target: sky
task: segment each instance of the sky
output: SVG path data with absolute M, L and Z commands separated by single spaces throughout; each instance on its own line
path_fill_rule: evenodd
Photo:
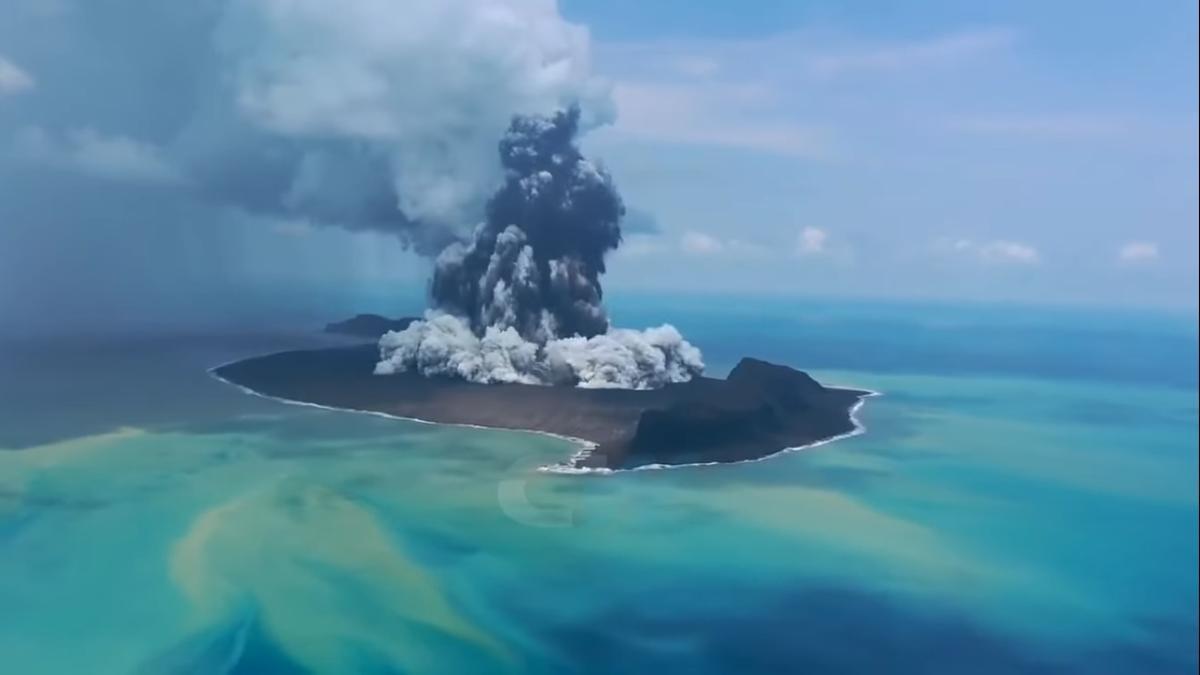
M 1141 306 L 1194 309 L 1197 302 L 1197 7 L 1190 2 L 758 2 L 579 0 L 348 0 L 335 12 L 318 0 L 200 0 L 194 3 L 150 3 L 127 0 L 3 0 L 0 17 L 0 327 L 133 322 L 150 325 L 269 314 L 272 301 L 295 305 L 322 293 L 419 297 L 439 245 L 469 230 L 499 172 L 494 146 L 509 116 L 579 101 L 585 112 L 584 152 L 609 168 L 631 211 L 623 247 L 612 255 L 605 283 L 610 293 L 723 291 L 833 297 Z
M 592 27 L 599 69 L 616 79 L 617 123 L 594 135 L 590 147 L 609 162 L 629 198 L 656 213 L 668 236 L 626 249 L 612 273 L 614 284 L 705 285 L 851 295 L 1064 302 L 1195 305 L 1197 208 L 1196 3 L 1030 2 L 958 3 L 763 2 L 750 13 L 734 4 L 609 2 L 567 2 L 565 12 Z M 664 266 L 655 251 L 673 246 L 685 251 L 686 263 Z

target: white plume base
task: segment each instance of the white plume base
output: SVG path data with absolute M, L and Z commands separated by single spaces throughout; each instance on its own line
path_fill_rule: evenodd
M 427 376 L 448 376 L 478 383 L 514 383 L 544 385 L 571 385 L 588 388 L 652 389 L 668 384 L 687 381 L 701 374 L 704 366 L 700 350 L 684 340 L 679 331 L 669 324 L 643 330 L 611 329 L 606 333 L 589 338 L 577 337 L 557 338 L 541 343 L 526 340 L 512 327 L 489 326 L 481 337 L 474 334 L 465 320 L 452 314 L 431 310 L 404 330 L 387 332 L 379 341 L 381 359 L 374 370 L 379 376 L 412 371 Z

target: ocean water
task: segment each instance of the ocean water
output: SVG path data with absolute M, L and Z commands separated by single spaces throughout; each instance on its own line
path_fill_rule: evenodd
M 702 348 L 717 373 L 748 353 L 808 369 L 824 381 L 880 390 L 859 413 L 867 434 L 748 464 L 576 476 L 538 472 L 574 451 L 569 442 L 532 434 L 446 427 L 299 407 L 248 396 L 207 376 L 204 369 L 230 359 L 321 342 L 311 335 L 275 335 L 20 341 L 4 344 L 0 365 L 0 674 L 187 673 L 1013 673 L 1195 673 L 1197 666 L 1197 340 L 1195 315 L 822 302 L 776 298 L 616 298 L 615 315 L 627 326 L 673 320 Z

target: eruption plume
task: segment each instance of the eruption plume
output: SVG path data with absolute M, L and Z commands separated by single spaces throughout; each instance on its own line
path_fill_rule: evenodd
M 604 254 L 620 245 L 621 235 L 618 223 L 625 210 L 608 174 L 581 156 L 573 141 L 578 125 L 578 107 L 549 117 L 517 117 L 500 144 L 500 156 L 506 180 L 487 205 L 487 216 L 468 245 L 454 244 L 439 256 L 431 290 L 436 306 L 467 318 L 477 334 L 490 326 L 513 327 L 523 339 L 544 342 L 560 335 L 596 336 L 609 329 L 598 276 L 604 272 Z
M 381 359 L 375 371 L 380 374 L 413 371 L 428 375 L 448 375 L 483 383 L 573 384 L 590 387 L 650 388 L 687 380 L 703 371 L 700 353 L 669 325 L 643 331 L 610 328 L 599 277 L 605 272 L 605 255 L 621 243 L 620 221 L 625 209 L 608 172 L 583 157 L 574 142 L 579 126 L 579 107 L 573 107 L 550 116 L 516 116 L 498 146 L 505 182 L 487 203 L 485 219 L 476 229 L 470 242 L 454 242 L 439 254 L 431 286 L 432 311 L 404 331 L 387 333 L 380 341 Z

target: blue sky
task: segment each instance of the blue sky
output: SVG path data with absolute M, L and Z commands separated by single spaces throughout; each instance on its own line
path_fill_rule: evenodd
M 409 226 L 380 215 L 380 205 L 467 231 L 496 175 L 495 142 L 514 109 L 544 110 L 564 100 L 582 100 L 597 120 L 615 106 L 615 121 L 587 133 L 583 150 L 606 163 L 642 225 L 609 260 L 609 291 L 724 291 L 838 297 L 1197 307 L 1197 7 L 1190 2 L 934 2 L 607 0 L 342 0 L 221 0 L 148 4 L 140 0 L 12 0 L 0 13 L 0 313 L 10 326 L 41 320 L 48 305 L 87 324 L 119 315 L 169 323 L 185 317 L 268 312 L 250 301 L 282 289 L 300 302 L 311 292 L 418 298 L 430 274 L 431 259 L 406 251 L 395 234 Z
M 615 127 L 594 133 L 587 146 L 609 163 L 630 201 L 657 214 L 663 234 L 640 238 L 616 257 L 611 280 L 616 285 L 766 289 L 817 294 L 1195 306 L 1196 293 L 1197 208 L 1196 7 L 1194 3 L 1037 2 L 961 3 L 764 2 L 754 4 L 699 2 L 569 2 L 562 4 L 567 17 L 588 24 L 596 41 L 596 69 L 614 80 L 619 117 Z

